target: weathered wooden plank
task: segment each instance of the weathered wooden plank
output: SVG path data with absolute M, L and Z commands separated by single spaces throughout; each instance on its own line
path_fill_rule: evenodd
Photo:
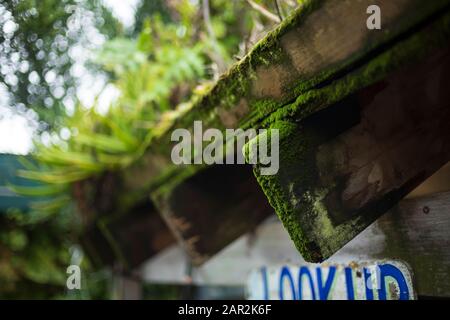
M 138 280 L 124 276 L 115 276 L 114 281 L 113 299 L 118 300 L 143 300 L 142 293 L 143 289 L 140 282 Z
M 117 259 L 108 241 L 104 236 L 99 228 L 94 224 L 90 226 L 85 228 L 79 238 L 79 241 L 83 248 L 84 253 L 86 254 L 90 262 L 96 267 L 102 267 L 106 265 L 113 265 Z
M 385 244 L 383 248 L 377 255 L 381 257 L 393 257 L 407 261 L 412 266 L 416 281 L 417 290 L 421 295 L 432 296 L 445 296 L 450 297 L 450 283 L 448 279 L 450 272 L 450 192 L 446 192 L 402 201 L 398 206 L 393 209 L 390 215 L 379 220 L 377 224 L 385 236 Z
M 381 0 L 338 1 L 326 0 L 309 0 L 289 18 L 256 45 L 250 53 L 230 69 L 206 94 L 195 101 L 190 108 L 185 109 L 165 118 L 156 129 L 157 134 L 152 144 L 142 158 L 129 168 L 123 176 L 123 189 L 127 190 L 126 201 L 133 204 L 134 199 L 146 197 L 150 191 L 164 184 L 176 184 L 172 181 L 180 181 L 201 170 L 204 166 L 175 166 L 169 157 L 174 144 L 169 137 L 175 128 L 192 129 L 195 120 L 201 120 L 205 130 L 209 128 L 259 128 L 263 119 L 295 99 L 301 94 L 346 73 L 362 64 L 376 52 L 384 49 L 402 37 L 414 27 L 424 22 L 450 4 L 448 0 L 425 1 L 417 0 L 403 0 L 399 1 Z M 367 7 L 373 4 L 379 5 L 383 13 L 383 29 L 379 31 L 369 31 L 366 27 Z M 393 69 L 402 63 L 394 59 L 383 66 L 378 66 L 381 76 L 385 69 Z M 357 90 L 353 86 L 348 90 Z
M 196 218 L 187 206 L 181 206 L 175 207 L 169 203 L 174 201 L 169 199 L 177 186 L 183 183 L 184 179 L 197 172 L 201 166 L 197 167 L 181 168 L 182 172 L 174 174 L 172 179 L 167 179 L 162 190 L 156 190 L 153 195 L 153 199 L 173 231 L 186 247 L 196 263 L 201 262 L 227 244 L 239 234 L 228 237 L 214 237 L 215 234 L 200 228 L 193 232 L 195 224 L 206 220 L 210 222 L 210 228 L 218 228 L 222 225 L 243 223 L 230 214 L 218 217 L 212 210 L 207 214 L 196 213 L 201 219 Z M 295 102 L 296 120 L 306 116 L 310 112 L 327 106 L 356 90 L 383 77 L 393 69 L 403 63 L 403 59 L 424 55 L 423 50 L 418 48 L 416 43 L 411 44 L 416 38 L 410 41 L 394 54 L 390 53 L 384 53 L 389 57 L 376 59 L 372 58 L 363 68 L 359 75 L 351 74 L 349 78 L 352 84 L 346 83 L 339 88 L 346 87 L 338 94 L 326 94 L 326 99 L 315 99 L 321 103 L 302 103 Z M 262 122 L 263 126 L 271 122 L 278 117 L 288 116 L 292 118 L 294 113 L 292 107 L 288 105 L 289 111 L 285 112 L 285 107 Z M 198 115 L 194 109 L 180 119 L 176 126 L 189 124 L 188 128 L 192 127 L 192 122 Z M 246 228 L 251 229 L 261 220 L 247 220 Z M 427 45 L 427 41 L 422 41 L 426 34 L 422 31 L 422 38 L 418 37 L 420 45 Z M 246 117 L 240 111 L 236 111 L 231 118 Z M 225 125 L 233 127 L 238 124 L 226 123 L 218 123 L 220 129 Z M 208 112 L 202 119 L 207 119 L 207 126 L 212 114 Z M 169 137 L 165 135 L 166 143 L 160 143 L 164 146 L 171 145 L 168 141 Z M 223 106 L 218 106 L 219 114 L 223 116 Z M 180 218 L 185 222 L 181 228 L 177 222 Z M 183 229 L 186 224 L 190 226 L 188 233 Z M 221 244 L 215 246 L 207 246 L 212 243 Z M 310 90 L 305 96 L 311 97 Z M 210 95 L 220 93 L 211 91 Z M 443 45 L 438 39 L 438 46 Z M 211 210 L 205 206 L 204 211 Z M 242 101 L 238 104 L 243 106 Z M 209 247 L 209 251 L 204 249 Z
M 307 98 L 306 104 L 300 95 L 300 104 L 298 99 L 293 105 L 295 107 L 290 106 L 279 108 L 277 112 L 266 118 L 259 125 L 268 125 L 275 120 L 285 117 L 293 118 L 297 121 L 308 114 L 315 112 L 315 110 L 326 107 L 353 92 L 383 77 L 393 69 L 404 63 L 403 59 L 415 57 L 416 59 L 422 55 L 423 56 L 426 50 L 418 47 L 416 41 L 426 48 L 429 43 L 425 40 L 427 30 L 422 32 L 421 36 L 417 36 L 412 40 L 410 40 L 394 53 L 390 52 L 390 47 L 384 53 L 387 57 L 372 56 L 370 61 L 362 67 L 364 71 L 359 71 L 359 74 L 352 74 L 348 77 L 349 81 L 338 87 L 343 91 L 338 93 L 327 93 L 321 96 L 314 96 L 315 92 L 311 90 L 304 94 Z M 212 211 L 207 215 L 196 213 L 203 218 L 198 220 L 194 214 L 190 213 L 188 207 L 179 206 L 176 210 L 168 204 L 171 192 L 175 189 L 169 185 L 175 186 L 180 184 L 187 177 L 201 169 L 192 165 L 190 169 L 180 168 L 183 172 L 174 174 L 173 179 L 168 179 L 163 187 L 163 192 L 156 190 L 153 195 L 153 199 L 168 223 L 170 227 L 188 250 L 196 263 L 204 261 L 207 257 L 216 252 L 221 248 L 228 244 L 230 240 L 237 236 L 231 237 L 212 237 L 215 233 L 207 232 L 198 232 L 194 234 L 187 234 L 179 224 L 173 222 L 178 220 L 172 220 L 171 217 L 176 216 L 179 220 L 180 216 L 184 222 L 191 226 L 195 223 L 200 223 L 206 220 L 211 222 L 210 227 L 219 226 L 222 224 L 227 225 L 240 223 L 239 219 L 235 219 L 233 215 L 223 216 L 217 218 Z M 191 129 L 193 121 L 198 115 L 195 108 L 176 122 L 175 127 L 184 126 Z M 205 119 L 207 126 L 213 124 L 219 128 L 240 126 L 239 124 L 230 122 L 214 123 L 208 122 L 214 118 L 214 113 L 205 113 L 202 109 L 204 116 L 199 119 Z M 240 112 L 241 108 L 246 108 L 247 103 L 240 101 L 238 104 L 239 107 L 231 114 L 230 119 L 245 118 L 245 113 Z M 252 230 L 260 220 L 247 220 L 247 228 Z M 215 247 L 210 247 L 210 251 L 198 249 L 209 247 L 202 243 L 210 243 L 210 242 L 222 244 Z M 163 136 L 161 143 L 162 146 L 172 145 L 169 142 L 169 136 Z M 225 106 L 218 104 L 217 106 L 218 114 L 223 116 Z M 434 42 L 430 41 L 431 47 L 435 45 L 438 47 L 442 45 L 440 37 Z M 272 85 L 278 82 L 277 77 L 263 77 L 263 81 L 267 81 L 267 79 L 275 80 Z M 208 96 L 212 98 L 221 93 L 213 90 Z M 298 172 L 290 172 L 291 176 L 293 174 L 297 175 L 290 178 L 299 178 Z M 335 235 L 329 238 L 323 241 L 328 241 L 335 240 Z M 337 250 L 338 246 L 336 246 L 327 253 L 331 254 L 332 250 Z M 408 12 L 404 7 L 400 6 L 397 10 L 404 10 Z M 325 47 L 329 49 L 329 43 L 323 45 L 322 50 Z M 312 30 L 317 30 L 313 28 L 304 32 L 308 34 Z M 356 53 L 353 51 L 348 51 L 348 55 Z M 280 207 L 275 207 L 280 214 Z M 342 70 L 344 63 L 338 67 Z M 196 245 L 192 246 L 192 241 L 195 241 Z M 275 66 L 277 61 L 271 61 Z M 203 108 L 207 108 L 208 105 L 202 105 Z M 213 102 L 208 100 L 210 98 L 204 98 L 206 101 Z M 363 33 L 368 33 L 367 28 Z M 338 10 L 334 6 L 332 10 Z M 329 90 L 328 85 L 324 89 Z M 245 127 L 241 121 L 241 127 Z M 292 149 L 292 145 L 286 148 Z M 271 196 L 269 195 L 269 200 L 272 201 Z M 271 191 L 264 190 L 270 194 Z M 349 56 L 348 59 L 355 59 Z M 301 28 L 305 27 L 303 23 Z M 227 78 L 222 81 L 228 81 Z M 323 20 L 319 23 L 323 24 Z M 443 26 L 439 26 L 438 30 Z M 272 188 L 271 184 L 268 188 Z M 345 34 L 350 37 L 350 34 Z M 289 110 L 286 112 L 286 107 Z M 307 47 L 309 45 L 303 44 Z M 335 65 L 336 61 L 332 63 Z M 328 16 L 329 12 L 325 15 Z M 319 9 L 317 12 L 321 12 Z M 302 39 L 301 43 L 304 43 Z
M 213 166 L 186 180 L 176 186 L 169 194 L 168 198 L 160 199 L 161 207 L 164 213 L 164 217 L 190 256 L 194 264 L 200 264 L 209 259 L 211 255 L 223 249 L 226 244 L 230 243 L 242 234 L 248 231 L 260 223 L 265 218 L 273 213 L 273 209 L 271 208 L 253 176 L 251 166 L 228 165 L 226 166 Z
M 385 259 L 405 261 L 412 268 L 414 286 L 419 296 L 436 297 L 450 297 L 450 283 L 447 278 L 450 271 L 450 214 L 450 191 L 416 198 L 409 198 L 402 201 L 347 244 L 325 263 L 344 264 Z M 269 218 L 252 232 L 244 235 L 204 264 L 192 269 L 192 282 L 199 285 L 221 285 L 240 286 L 244 285 L 251 270 L 267 267 L 288 264 L 301 265 L 306 263 L 293 245 L 280 222 L 275 219 Z M 186 283 L 187 260 L 181 247 L 170 247 L 159 255 L 143 264 L 140 270 L 143 280 L 153 283 Z M 444 178 L 450 179 L 450 175 L 440 170 L 437 174 Z
M 333 106 L 312 115 L 299 124 L 292 121 L 279 122 L 276 126 L 281 129 L 280 154 L 280 170 L 275 176 L 262 176 L 255 172 L 261 185 L 297 247 L 308 261 L 321 261 L 329 257 L 438 169 L 450 160 L 450 94 L 445 85 L 450 82 L 450 47 L 429 54 L 426 60 L 392 73 L 381 81 L 345 98 Z M 448 26 L 448 16 L 421 32 L 425 38 L 429 34 L 436 35 L 436 26 Z M 419 34 L 393 48 L 391 54 L 414 39 Z M 338 81 L 323 90 L 332 90 L 341 86 Z M 348 74 L 347 79 L 339 80 L 344 83 L 353 76 Z M 364 67 L 356 73 L 366 71 Z

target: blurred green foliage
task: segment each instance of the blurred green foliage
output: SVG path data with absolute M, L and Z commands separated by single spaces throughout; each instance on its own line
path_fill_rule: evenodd
M 109 104 L 107 109 L 101 108 L 101 94 L 97 96 L 92 106 L 86 106 L 77 100 L 73 114 L 67 115 L 61 102 L 67 94 L 72 94 L 76 84 L 69 71 L 73 62 L 68 49 L 80 40 L 81 34 L 70 32 L 70 20 L 74 13 L 72 4 L 79 1 L 64 0 L 61 6 L 59 0 L 30 1 L 13 1 L 0 10 L 11 12 L 18 29 L 2 37 L 8 41 L 9 52 L 6 45 L 1 46 L 3 60 L 14 60 L 11 49 L 19 52 L 18 66 L 26 60 L 30 67 L 18 76 L 17 83 L 12 83 L 3 72 L 0 79 L 7 85 L 16 105 L 21 104 L 38 112 L 40 119 L 49 123 L 52 140 L 46 142 L 36 139 L 34 156 L 40 165 L 29 164 L 19 173 L 22 177 L 43 182 L 42 186 L 25 188 L 11 187 L 18 193 L 30 195 L 44 195 L 50 199 L 34 205 L 33 222 L 23 224 L 5 216 L 8 227 L 2 227 L 0 235 L 0 297 L 26 297 L 28 285 L 36 293 L 43 284 L 47 285 L 46 297 L 60 297 L 62 285 L 68 263 L 68 248 L 75 243 L 78 227 L 73 196 L 70 191 L 73 183 L 108 171 L 123 169 L 141 156 L 153 138 L 181 113 L 188 111 L 192 101 L 210 87 L 222 72 L 247 53 L 256 42 L 285 15 L 298 6 L 294 0 L 210 0 L 143 0 L 137 8 L 133 29 L 122 32 L 109 12 L 98 1 L 81 1 L 87 10 L 94 13 L 96 24 L 111 39 L 90 55 L 90 64 L 109 75 L 109 84 L 120 94 Z M 81 294 L 71 293 L 65 296 L 79 298 L 108 297 L 108 275 L 102 275 L 98 281 L 90 280 L 91 289 Z M 50 69 L 56 74 L 64 91 L 63 95 L 54 95 L 54 84 L 44 81 Z M 33 81 L 33 71 L 43 80 Z M 50 107 L 45 102 L 47 98 L 53 99 Z
M 59 219 L 29 223 L 27 217 L 19 213 L 10 213 L 0 215 L 1 224 L 0 243 L 0 298 L 46 298 L 64 294 L 65 270 L 70 261 L 68 248 L 72 240 L 68 234 L 60 231 L 67 230 L 62 224 L 64 219 Z
M 16 210 L 11 210 L 0 215 L 1 230 L 0 235 L 0 299 L 103 299 L 111 297 L 112 274 L 107 270 L 94 270 L 87 259 L 83 258 L 80 249 L 75 245 L 80 225 L 69 206 L 60 211 L 57 219 L 45 219 L 37 212 L 25 214 Z M 66 289 L 67 267 L 72 264 L 80 265 L 82 272 L 81 290 L 70 291 Z
M 205 46 L 200 43 L 191 43 L 186 32 L 180 32 L 180 27 L 174 24 L 165 24 L 156 14 L 154 19 L 146 21 L 138 37 L 134 39 L 116 38 L 106 43 L 104 47 L 93 56 L 92 61 L 111 74 L 112 82 L 121 95 L 112 103 L 106 113 L 99 112 L 96 103 L 91 109 L 79 104 L 73 116 L 65 118 L 64 126 L 71 132 L 71 136 L 65 140 L 61 139 L 49 146 L 37 143 L 35 156 L 41 165 L 37 168 L 19 171 L 21 176 L 32 180 L 36 180 L 50 184 L 25 190 L 29 194 L 43 193 L 56 196 L 46 208 L 58 212 L 65 204 L 63 193 L 67 190 L 68 184 L 81 180 L 108 170 L 115 170 L 125 167 L 141 156 L 152 138 L 164 112 L 173 109 L 175 105 L 188 101 L 196 84 L 204 76 L 205 62 L 204 54 Z

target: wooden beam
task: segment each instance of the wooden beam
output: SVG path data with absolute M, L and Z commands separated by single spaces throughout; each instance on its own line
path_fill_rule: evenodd
M 269 204 L 253 176 L 251 166 L 247 165 L 229 165 L 223 166 L 217 165 L 208 168 L 179 184 L 168 193 L 157 196 L 156 202 L 160 204 L 163 216 L 182 245 L 189 254 L 194 264 L 199 265 L 205 261 L 241 235 L 253 229 L 267 217 L 273 213 L 273 209 Z
M 176 111 L 165 117 L 155 129 L 155 137 L 145 154 L 122 174 L 122 189 L 126 191 L 126 195 L 117 192 L 117 197 L 124 197 L 127 204 L 132 205 L 133 201 L 147 197 L 148 193 L 162 186 L 180 181 L 202 170 L 205 166 L 175 166 L 171 160 L 171 151 L 174 144 L 171 140 L 172 131 L 180 127 L 192 131 L 194 120 L 201 120 L 205 130 L 209 128 L 217 128 L 223 131 L 227 128 L 259 128 L 264 126 L 264 121 L 271 121 L 271 117 L 278 117 L 277 112 L 299 96 L 319 86 L 323 86 L 337 78 L 355 69 L 396 42 L 417 26 L 423 24 L 450 5 L 450 0 L 423 1 L 419 0 L 364 0 L 356 1 L 306 0 L 292 16 L 286 19 L 255 46 L 252 51 L 236 64 L 204 95 L 195 101 L 189 108 Z M 371 31 L 366 28 L 367 7 L 373 4 L 379 5 L 383 13 L 383 29 L 379 31 Z M 387 62 L 385 66 L 379 66 L 379 78 L 388 69 L 393 69 L 402 63 L 393 59 L 392 63 Z M 372 73 L 369 78 L 377 79 Z M 349 90 L 358 90 L 354 86 Z
M 245 228 L 231 228 L 229 234 L 197 230 L 192 225 L 206 222 L 196 218 L 191 205 L 181 206 L 176 204 L 189 198 L 181 196 L 189 183 L 205 170 L 206 165 L 178 166 L 171 161 L 171 151 L 174 144 L 171 140 L 171 134 L 176 128 L 192 129 L 195 120 L 202 120 L 204 129 L 217 128 L 223 131 L 228 128 L 262 128 L 275 126 L 281 121 L 297 123 L 317 112 L 382 79 L 392 71 L 410 62 L 419 60 L 429 54 L 429 50 L 441 47 L 448 42 L 448 25 L 445 20 L 436 30 L 420 31 L 448 8 L 450 0 L 423 1 L 419 0 L 367 0 L 353 1 L 307 0 L 303 6 L 259 43 L 244 59 L 231 68 L 205 95 L 194 101 L 189 108 L 166 115 L 154 130 L 155 134 L 153 141 L 142 157 L 128 168 L 118 173 L 116 188 L 107 195 L 120 205 L 113 210 L 117 213 L 126 214 L 131 211 L 134 205 L 150 195 L 170 228 L 191 254 L 195 262 L 200 263 L 242 233 L 254 228 L 267 209 L 262 207 L 259 214 L 255 210 L 253 223 L 249 220 L 242 224 Z M 225 208 L 215 220 L 212 214 L 198 216 L 207 217 L 211 229 L 237 224 L 236 215 L 232 214 L 235 205 L 239 207 L 240 200 L 234 203 L 225 198 L 214 204 L 207 203 L 207 190 L 197 187 L 202 192 L 192 197 L 207 205 L 201 205 L 204 212 L 213 208 Z M 381 7 L 383 26 L 381 31 L 371 31 L 366 28 L 367 7 L 375 3 Z M 270 201 L 274 202 L 270 184 L 262 185 Z M 406 39 L 411 39 L 398 50 L 392 50 L 399 43 L 404 43 Z M 280 206 L 274 206 L 280 216 L 284 215 Z M 219 188 L 213 191 L 222 194 L 223 190 Z M 187 223 L 190 227 L 189 231 L 183 230 Z
M 393 6 L 391 1 L 380 1 L 384 14 L 384 32 L 369 32 L 365 27 L 365 9 L 368 2 L 362 1 L 351 7 L 348 2 L 322 1 L 321 5 L 317 4 L 306 9 L 274 32 L 265 40 L 268 45 L 258 45 L 247 58 L 235 67 L 206 95 L 197 102 L 188 113 L 175 119 L 155 142 L 140 163 L 130 169 L 131 177 L 142 176 L 141 172 L 148 172 L 144 179 L 130 181 L 132 185 L 128 190 L 147 184 L 157 172 L 166 179 L 150 192 L 156 205 L 174 233 L 191 255 L 195 263 L 201 263 L 240 234 L 231 234 L 226 237 L 210 231 L 198 233 L 193 226 L 208 221 L 209 228 L 217 230 L 221 225 L 232 225 L 237 223 L 235 216 L 229 213 L 220 216 L 197 214 L 204 219 L 196 218 L 189 206 L 172 206 L 171 194 L 187 180 L 205 167 L 203 165 L 175 167 L 169 157 L 173 142 L 169 141 L 172 130 L 178 128 L 192 129 L 194 120 L 202 120 L 205 127 L 226 128 L 254 128 L 269 127 L 278 120 L 286 117 L 298 121 L 381 79 L 391 72 L 408 62 L 418 60 L 428 53 L 427 48 L 443 46 L 441 41 L 431 37 L 436 42 L 424 40 L 428 35 L 424 32 L 393 53 L 391 49 L 405 38 L 409 38 L 422 28 L 416 24 L 424 23 L 449 1 L 445 1 L 425 7 L 422 1 L 402 1 Z M 260 219 L 245 222 L 247 230 L 234 229 L 242 233 L 255 227 Z M 318 87 L 327 90 L 330 86 L 341 92 L 319 95 Z M 346 83 L 340 82 L 339 88 L 327 85 L 349 74 Z M 342 38 L 330 30 L 336 27 L 346 37 Z M 336 15 L 332 26 L 327 25 L 332 14 Z M 330 56 L 330 52 L 336 52 L 336 47 L 340 54 L 338 58 Z M 229 209 L 228 201 L 224 198 L 221 205 Z M 301 94 L 291 105 L 285 103 Z M 277 52 L 284 58 L 280 60 L 273 54 Z M 308 64 L 298 58 L 299 52 Z M 186 225 L 190 226 L 189 233 L 183 229 Z M 206 249 L 205 243 L 216 245 Z M 189 201 L 186 196 L 177 201 Z M 353 74 L 353 70 L 359 70 L 359 74 Z M 204 213 L 211 208 L 203 207 Z M 322 63 L 313 63 L 318 58 Z M 161 167 L 167 173 L 161 174 Z M 282 214 L 279 207 L 274 208 Z
M 445 85 L 450 82 L 450 47 L 429 54 L 425 60 L 393 72 L 379 82 L 350 95 L 337 103 L 304 119 L 299 123 L 291 121 L 281 121 L 273 127 L 281 128 L 280 157 L 280 170 L 275 176 L 261 176 L 255 171 L 261 185 L 297 247 L 307 261 L 319 262 L 329 257 L 384 213 L 428 177 L 450 160 L 450 92 Z M 323 89 L 329 91 L 341 87 L 339 81 L 345 83 L 367 70 L 368 65 Z M 436 35 L 434 28 L 449 21 L 447 17 L 422 31 L 423 36 Z M 392 49 L 391 55 L 399 48 L 407 44 L 410 39 Z

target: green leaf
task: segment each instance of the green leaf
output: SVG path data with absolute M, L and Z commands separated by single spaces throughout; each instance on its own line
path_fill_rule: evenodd
M 26 156 L 20 155 L 22 156 L 18 156 L 18 158 L 17 158 L 20 164 L 26 169 L 31 170 L 35 170 L 38 168 L 38 164 L 32 161 Z
M 57 186 L 51 185 L 45 185 L 32 187 L 24 186 L 11 185 L 7 185 L 8 188 L 15 193 L 20 195 L 27 196 L 40 196 L 44 197 L 47 196 L 51 196 L 59 194 L 65 191 L 66 187 Z
M 64 195 L 59 197 L 44 201 L 34 202 L 30 205 L 32 209 L 39 211 L 44 212 L 50 213 L 57 212 L 66 205 L 70 202 L 70 197 L 66 195 Z
M 88 171 L 77 170 L 69 169 L 64 170 L 63 168 L 59 170 L 49 171 L 38 171 L 22 170 L 18 170 L 18 175 L 21 177 L 32 180 L 54 184 L 65 184 L 82 180 L 92 176 L 92 172 Z
M 127 145 L 132 149 L 137 148 L 139 144 L 139 142 L 135 135 L 134 136 L 132 132 L 127 131 L 127 130 L 122 128 L 120 124 L 120 118 L 116 117 L 114 117 L 114 119 L 107 117 L 102 117 L 101 120 L 106 125 L 111 129 L 114 135 L 115 136 L 121 141 Z M 130 130 L 129 124 L 127 122 L 126 125 L 128 125 L 128 130 Z
M 111 153 L 126 153 L 133 150 L 135 146 L 133 146 L 115 138 L 104 134 L 93 133 L 89 135 L 80 133 L 75 138 L 75 142 L 88 146 L 92 147 L 99 150 Z
M 35 158 L 43 162 L 50 164 L 62 165 L 69 166 L 75 166 L 81 169 L 84 169 L 92 171 L 101 171 L 102 167 L 93 157 L 88 154 L 84 153 L 66 150 L 62 150 L 57 148 L 50 148 L 48 149 L 42 149 L 39 153 L 35 155 Z
M 121 155 L 119 156 L 115 155 L 111 155 L 103 153 L 99 153 L 101 154 L 98 154 L 98 158 L 99 162 L 100 162 L 106 166 L 111 167 L 125 167 L 129 165 L 134 159 L 134 157 L 132 156 L 125 156 Z

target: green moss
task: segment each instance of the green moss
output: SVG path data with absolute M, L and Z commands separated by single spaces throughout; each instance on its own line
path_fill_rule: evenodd
M 310 79 L 301 78 L 296 81 L 294 89 L 283 88 L 287 94 L 280 99 L 265 98 L 259 99 L 251 96 L 251 84 L 255 77 L 256 68 L 271 65 L 289 65 L 290 61 L 281 48 L 280 37 L 289 31 L 300 26 L 308 14 L 320 7 L 323 1 L 305 1 L 303 9 L 298 11 L 256 45 L 246 57 L 234 66 L 204 95 L 193 102 L 189 112 L 183 114 L 167 123 L 146 152 L 151 158 L 155 153 L 170 160 L 170 135 L 175 127 L 191 128 L 195 120 L 203 120 L 204 127 L 213 127 L 225 130 L 217 111 L 223 109 L 228 110 L 237 105 L 242 98 L 248 103 L 249 113 L 241 119 L 237 126 L 244 129 L 251 128 L 278 128 L 280 132 L 280 158 L 280 167 L 287 172 L 296 172 L 296 176 L 261 176 L 256 174 L 258 180 L 272 205 L 288 230 L 295 244 L 307 260 L 318 261 L 334 250 L 338 243 L 349 237 L 358 227 L 360 220 L 352 221 L 341 228 L 333 228 L 326 211 L 320 201 L 328 189 L 312 188 L 317 180 L 317 170 L 314 157 L 314 150 L 317 146 L 317 137 L 312 133 L 305 133 L 298 123 L 315 112 L 334 104 L 355 92 L 382 79 L 389 73 L 396 69 L 420 59 L 430 51 L 448 44 L 450 19 L 448 13 L 431 27 L 422 31 L 397 44 L 383 53 L 375 57 L 365 57 L 370 48 L 356 56 L 350 58 L 344 62 L 317 73 Z M 170 165 L 159 173 L 155 179 L 144 188 L 147 193 L 152 189 L 155 198 L 166 198 L 177 185 L 200 170 L 203 166 L 175 167 Z M 362 58 L 371 59 L 367 63 L 338 78 L 338 73 L 356 61 L 362 62 Z M 292 197 L 293 191 L 303 196 L 297 198 Z M 290 97 L 296 97 L 289 104 Z M 295 170 L 301 163 L 301 170 Z
M 295 28 L 299 28 L 311 12 L 319 8 L 323 4 L 323 0 L 304 1 L 303 7 L 287 19 L 256 45 L 251 52 L 225 74 L 220 79 L 205 95 L 197 98 L 189 112 L 172 121 L 170 126 L 164 127 L 167 133 L 162 135 L 152 144 L 157 144 L 162 140 L 167 140 L 167 136 L 174 128 L 181 127 L 187 128 L 191 127 L 194 120 L 203 119 L 206 126 L 224 128 L 217 111 L 221 109 L 229 109 L 235 106 L 241 99 L 245 99 L 249 107 L 249 114 L 241 119 L 239 126 L 243 128 L 254 127 L 268 127 L 272 122 L 288 118 L 295 118 L 299 120 L 318 110 L 336 102 L 359 89 L 381 79 L 390 71 L 423 55 L 426 48 L 437 44 L 441 45 L 448 40 L 448 26 L 437 25 L 437 32 L 423 32 L 400 44 L 369 62 L 368 64 L 345 76 L 331 81 L 339 71 L 357 61 L 361 60 L 365 53 L 377 43 L 372 43 L 367 50 L 348 59 L 344 62 L 317 73 L 311 79 L 299 78 L 294 86 L 285 87 L 286 96 L 279 100 L 267 98 L 259 99 L 251 96 L 251 83 L 255 76 L 255 71 L 258 66 L 284 64 L 289 65 L 288 58 L 283 51 L 279 42 L 281 37 Z M 330 85 L 320 88 L 316 87 L 326 81 L 330 81 Z M 291 103 L 285 104 L 293 97 L 298 97 Z
M 305 20 L 306 17 L 314 11 L 321 7 L 325 0 L 304 0 L 298 9 L 292 14 L 284 20 L 274 29 L 270 32 L 254 46 L 250 52 L 242 59 L 242 64 L 253 69 L 254 70 L 256 66 L 262 65 L 264 66 L 276 64 L 282 62 L 287 58 L 286 54 L 282 50 L 279 42 L 283 35 L 296 28 L 300 27 Z
M 293 241 L 306 260 L 311 261 L 319 261 L 332 254 L 375 219 L 374 215 L 357 216 L 337 225 L 332 222 L 328 211 L 324 204 L 324 197 L 336 186 L 332 185 L 321 186 L 318 182 L 318 171 L 315 157 L 320 140 L 320 133 L 304 128 L 301 121 L 313 113 L 336 103 L 355 92 L 385 78 L 387 74 L 405 65 L 418 61 L 436 48 L 447 46 L 450 33 L 450 15 L 446 14 L 443 18 L 436 22 L 432 28 L 424 30 L 397 44 L 389 50 L 379 55 L 362 67 L 322 88 L 311 90 L 301 95 L 292 103 L 281 108 L 259 123 L 260 127 L 280 129 L 280 171 L 275 176 L 263 176 L 259 174 L 259 168 L 255 165 L 255 175 L 270 203 L 275 209 Z M 246 153 L 248 157 L 249 146 L 246 146 Z
M 258 127 L 267 127 L 272 122 L 284 119 L 294 118 L 301 119 L 318 110 L 334 103 L 344 98 L 350 94 L 383 78 L 388 73 L 395 69 L 419 59 L 428 53 L 430 48 L 444 45 L 448 40 L 448 18 L 443 19 L 434 27 L 436 31 L 421 32 L 396 45 L 391 49 L 373 59 L 363 66 L 342 77 L 333 80 L 343 69 L 363 59 L 366 55 L 376 44 L 371 42 L 365 50 L 336 65 L 318 72 L 311 78 L 300 77 L 293 83 L 288 84 L 283 90 L 285 94 L 281 99 L 263 98 L 256 98 L 251 95 L 251 84 L 255 77 L 255 71 L 257 67 L 269 65 L 279 65 L 291 70 L 289 58 L 282 49 L 279 42 L 281 37 L 289 31 L 300 26 L 310 13 L 320 7 L 323 1 L 306 1 L 303 9 L 298 11 L 260 41 L 247 56 L 229 70 L 216 84 L 210 91 L 193 104 L 192 110 L 186 115 L 174 122 L 174 127 L 189 127 L 194 120 L 207 119 L 208 125 L 220 128 L 223 126 L 217 113 L 218 109 L 228 109 L 234 107 L 242 97 L 247 101 L 249 108 L 249 114 L 243 117 L 238 125 L 243 128 Z M 321 85 L 326 81 L 330 81 L 330 85 L 320 88 L 316 86 Z M 298 97 L 291 103 L 286 104 L 293 97 Z
M 283 50 L 279 43 L 281 37 L 294 28 L 299 27 L 306 16 L 321 6 L 324 0 L 307 0 L 302 3 L 301 8 L 295 11 L 290 17 L 286 19 L 276 28 L 269 33 L 265 38 L 258 42 L 248 54 L 240 61 L 231 67 L 229 71 L 222 75 L 215 85 L 206 93 L 201 97 L 197 98 L 192 104 L 191 110 L 186 114 L 173 121 L 172 125 L 165 129 L 170 133 L 174 128 L 181 127 L 190 127 L 194 121 L 199 119 L 206 120 L 208 125 L 220 128 L 223 126 L 217 114 L 217 109 L 229 109 L 233 107 L 243 98 L 247 100 L 252 112 L 247 119 L 243 119 L 244 123 L 252 124 L 263 117 L 276 110 L 280 105 L 280 101 L 260 101 L 251 97 L 251 83 L 256 78 L 255 71 L 258 67 L 272 65 L 289 63 L 289 58 Z
M 336 185 L 330 183 L 325 185 L 321 183 L 318 172 L 316 155 L 323 140 L 323 135 L 319 128 L 291 121 L 275 121 L 268 129 L 278 129 L 280 137 L 279 155 L 280 157 L 279 170 L 277 174 L 270 176 L 260 175 L 260 165 L 255 165 L 254 173 L 260 186 L 288 232 L 296 247 L 301 253 L 305 260 L 312 262 L 319 262 L 328 257 L 351 239 L 371 222 L 374 216 L 354 217 L 344 223 L 336 224 L 330 218 L 331 214 L 326 207 L 324 199 L 331 191 L 336 189 Z M 244 147 L 247 162 L 251 156 L 252 144 L 259 142 L 257 136 Z
M 310 115 L 341 100 L 355 92 L 363 88 L 382 80 L 388 74 L 395 70 L 418 61 L 437 48 L 447 46 L 450 35 L 450 14 L 446 14 L 445 16 L 435 23 L 431 30 L 428 29 L 414 35 L 404 41 L 397 44 L 389 50 L 377 56 L 365 65 L 341 78 L 337 79 L 329 85 L 322 88 L 310 90 L 298 96 L 295 101 L 280 108 L 261 121 L 261 127 L 268 127 L 271 123 L 288 119 L 295 119 L 300 121 Z M 301 92 L 306 84 L 301 84 L 297 90 Z
M 333 242 L 338 243 L 342 238 L 349 237 L 352 231 L 351 227 L 340 228 L 338 233 L 328 216 L 328 212 L 321 201 L 332 187 L 322 188 L 316 188 L 318 178 L 315 157 L 317 143 L 315 134 L 306 131 L 301 126 L 291 122 L 278 121 L 274 123 L 271 128 L 280 130 L 280 170 L 277 175 L 267 176 L 259 174 L 259 165 L 255 166 L 254 172 L 258 182 L 289 234 L 296 247 L 301 253 L 305 260 L 313 262 L 321 262 L 335 247 Z M 256 137 L 246 147 L 246 156 L 249 157 L 250 144 L 255 142 Z
M 259 175 L 259 165 L 255 165 L 254 172 L 257 180 L 270 203 L 276 212 L 297 248 L 302 254 L 305 259 L 309 261 L 320 261 L 323 257 L 314 242 L 307 238 L 305 230 L 300 224 L 301 219 L 301 214 L 298 209 L 299 205 L 307 211 L 312 207 L 312 197 L 308 198 L 306 192 L 304 199 L 299 202 L 297 198 L 291 197 L 292 193 L 292 188 L 297 188 L 299 182 L 303 183 L 313 178 L 315 171 L 306 169 L 298 172 L 299 175 L 288 177 L 284 176 L 284 173 L 291 172 L 293 166 L 299 161 L 305 163 L 308 161 L 302 161 L 301 156 L 310 154 L 306 150 L 310 148 L 310 144 L 312 141 L 297 139 L 299 131 L 299 126 L 293 122 L 285 121 L 279 121 L 272 124 L 270 129 L 278 129 L 280 138 L 280 170 L 278 174 L 274 175 Z M 245 154 L 247 161 L 250 156 L 251 145 L 257 142 L 258 136 L 245 146 Z

